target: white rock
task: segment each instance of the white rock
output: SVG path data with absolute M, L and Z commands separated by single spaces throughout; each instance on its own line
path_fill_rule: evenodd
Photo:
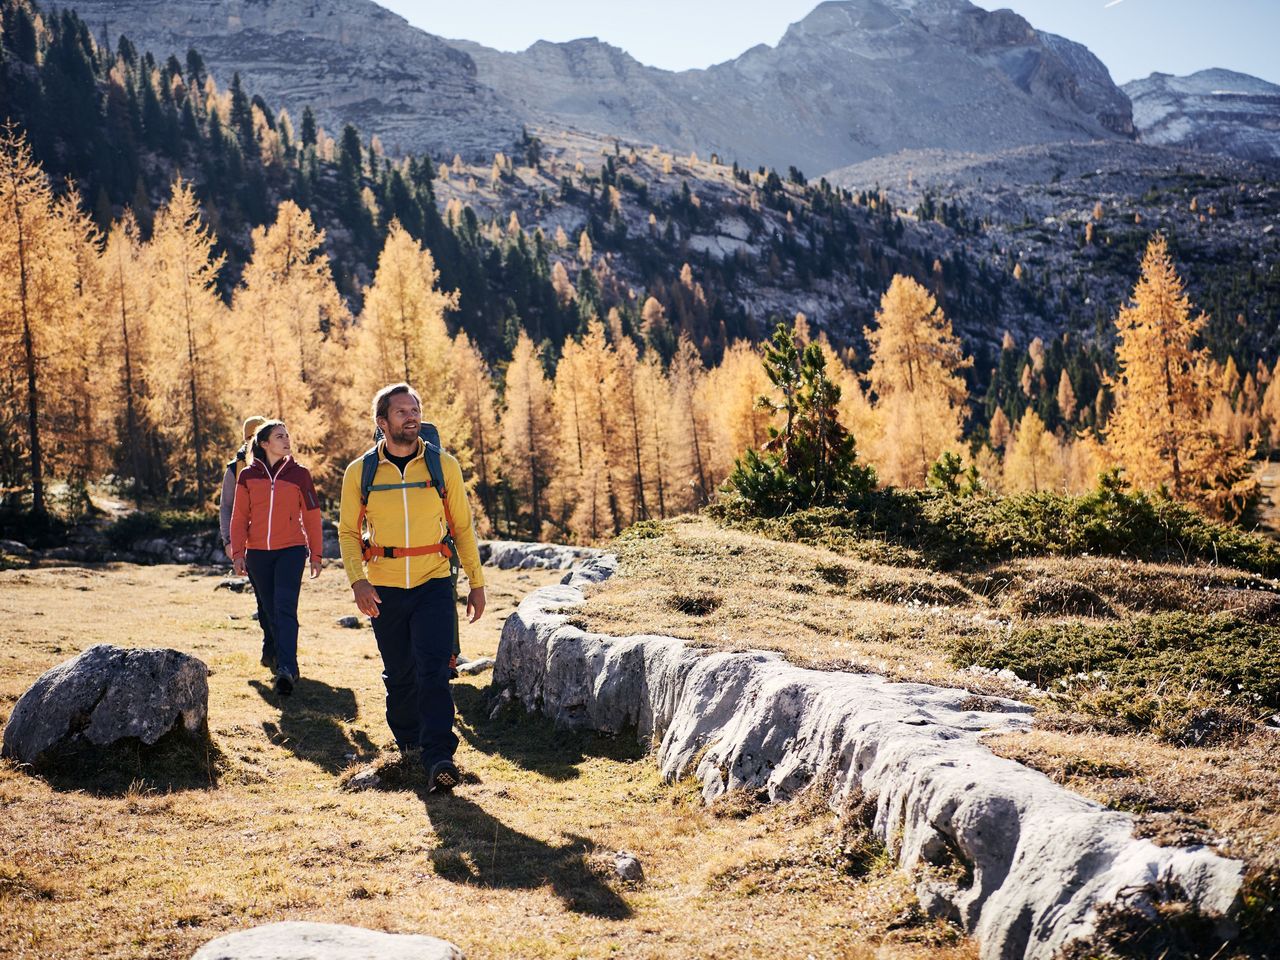
M 461 950 L 449 942 L 431 936 L 392 934 L 343 925 L 303 922 L 280 922 L 222 936 L 207 943 L 192 956 L 192 960 L 372 960 L 465 960 Z
M 932 885 L 925 890 L 935 912 L 951 914 L 978 938 L 984 960 L 1049 959 L 1074 940 L 1086 939 L 1095 931 L 1101 907 L 1119 903 L 1143 910 L 1157 881 L 1179 886 L 1198 909 L 1213 916 L 1229 915 L 1237 906 L 1244 865 L 1201 848 L 1161 847 L 1133 836 L 1133 818 L 1068 792 L 1038 772 L 994 755 L 978 742 L 982 734 L 1029 728 L 1032 708 L 1016 701 L 985 698 L 994 710 L 968 710 L 969 692 L 922 684 L 894 683 L 877 676 L 802 669 L 771 653 L 727 653 L 695 648 L 677 639 L 652 636 L 614 638 L 586 633 L 568 623 L 568 613 L 584 601 L 579 585 L 607 578 L 613 567 L 610 556 L 572 573 L 565 584 L 535 590 L 505 622 L 493 679 L 531 710 L 538 709 L 564 726 L 661 738 L 658 761 L 668 781 L 684 775 L 694 763 L 707 801 L 735 788 L 766 792 L 773 801 L 791 797 L 830 774 L 832 807 L 839 809 L 859 794 L 876 800 L 874 830 L 905 870 L 958 857 L 970 866 L 973 880 L 967 888 Z
M 495 658 L 491 657 L 481 657 L 474 660 L 468 660 L 464 662 L 460 659 L 457 667 L 459 674 L 476 675 L 486 671 L 492 669 L 495 664 Z

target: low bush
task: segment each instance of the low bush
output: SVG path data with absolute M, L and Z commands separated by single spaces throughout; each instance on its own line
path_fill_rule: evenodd
M 808 543 L 882 562 L 922 565 L 943 569 L 978 565 L 1026 556 L 1091 554 L 1180 563 L 1203 562 L 1228 565 L 1268 576 L 1280 575 L 1280 543 L 1210 519 L 1195 509 L 1155 493 L 1126 491 L 1115 475 L 1108 475 L 1089 493 L 1077 496 L 1052 493 L 1032 493 L 1004 496 L 981 493 L 960 497 L 941 490 L 874 489 L 863 493 L 849 508 L 815 508 L 774 517 L 764 516 L 746 499 L 729 492 L 707 510 L 716 521 L 778 539 Z
M 1280 710 L 1280 627 L 1254 622 L 1229 613 L 1209 615 L 1179 612 L 1140 616 L 1117 622 L 1068 621 L 1037 624 L 999 633 L 968 635 L 954 641 L 948 654 L 955 665 L 1007 669 L 1049 691 L 1062 706 L 1088 714 L 1120 718 L 1130 728 L 1148 730 L 1174 742 L 1200 745 L 1227 740 L 1252 727 L 1252 721 Z

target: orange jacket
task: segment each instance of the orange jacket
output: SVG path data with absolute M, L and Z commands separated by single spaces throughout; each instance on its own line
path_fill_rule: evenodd
M 243 557 L 246 549 L 275 550 L 306 544 L 312 557 L 319 558 L 322 554 L 321 510 L 310 474 L 291 457 L 286 457 L 272 470 L 260 459 L 241 471 L 237 483 L 231 522 L 232 556 Z

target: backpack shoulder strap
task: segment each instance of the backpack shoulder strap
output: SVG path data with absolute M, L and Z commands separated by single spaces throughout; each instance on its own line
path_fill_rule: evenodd
M 374 480 L 379 463 L 378 448 L 376 443 L 362 456 L 360 493 L 362 506 L 367 504 L 369 494 L 373 486 Z

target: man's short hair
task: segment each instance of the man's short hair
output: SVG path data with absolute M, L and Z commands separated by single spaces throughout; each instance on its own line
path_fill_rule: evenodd
M 377 392 L 373 401 L 373 414 L 376 426 L 377 421 L 387 416 L 391 398 L 396 395 L 406 393 L 412 396 L 421 410 L 421 399 L 419 395 L 408 383 L 401 382 L 386 386 Z

